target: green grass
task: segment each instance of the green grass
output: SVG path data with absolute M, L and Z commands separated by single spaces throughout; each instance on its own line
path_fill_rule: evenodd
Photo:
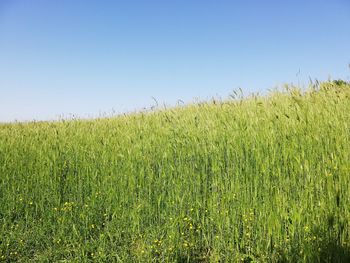
M 304 92 L 294 88 L 267 96 L 197 104 L 165 110 L 88 121 L 78 120 L 54 122 L 0 124 L 0 262 L 239 262 L 350 262 L 350 172 L 350 85 L 339 80 L 316 85 Z

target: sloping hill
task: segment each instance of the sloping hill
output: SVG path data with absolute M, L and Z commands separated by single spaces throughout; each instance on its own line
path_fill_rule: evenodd
M 143 113 L 91 121 L 74 120 L 70 121 L 0 125 L 0 261 L 56 261 L 63 260 L 79 262 L 95 261 L 100 262 L 229 262 L 245 261 L 273 262 L 282 261 L 292 262 L 343 261 L 350 258 L 350 85 L 341 81 L 318 84 L 304 93 L 294 88 L 284 92 L 277 92 L 266 97 L 253 97 L 240 100 L 205 103 L 148 113 Z

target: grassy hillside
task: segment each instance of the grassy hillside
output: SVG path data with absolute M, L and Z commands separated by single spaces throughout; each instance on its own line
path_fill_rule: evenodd
M 267 97 L 255 97 L 239 100 L 205 103 L 167 110 L 91 121 L 67 121 L 0 125 L 0 261 L 69 262 L 250 262 L 315 262 L 320 261 L 333 262 L 350 260 L 350 85 L 339 81 L 320 84 L 303 93 L 294 88 L 284 92 L 277 92 Z

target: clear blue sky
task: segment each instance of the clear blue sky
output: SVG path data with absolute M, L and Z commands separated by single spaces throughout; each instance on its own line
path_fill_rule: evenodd
M 0 0 L 0 121 L 56 119 L 59 115 L 75 114 L 82 117 L 96 116 L 104 112 L 110 113 L 113 109 L 118 113 L 131 111 L 154 105 L 153 96 L 161 103 L 172 105 L 179 99 L 190 103 L 194 98 L 207 99 L 215 95 L 225 97 L 240 86 L 246 92 L 261 92 L 285 82 L 306 83 L 309 77 L 324 80 L 329 77 L 349 80 L 350 46 L 350 0 L 345 0 L 243 1 L 197 0 L 151 1 L 88 1 L 66 0 L 54 1 Z

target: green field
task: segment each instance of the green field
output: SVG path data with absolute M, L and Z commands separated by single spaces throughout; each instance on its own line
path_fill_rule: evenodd
M 350 85 L 341 80 L 312 85 L 305 91 L 292 88 L 265 96 L 255 96 L 202 103 L 174 108 L 87 121 L 82 120 L 0 124 L 0 262 L 226 262 L 350 262 Z

